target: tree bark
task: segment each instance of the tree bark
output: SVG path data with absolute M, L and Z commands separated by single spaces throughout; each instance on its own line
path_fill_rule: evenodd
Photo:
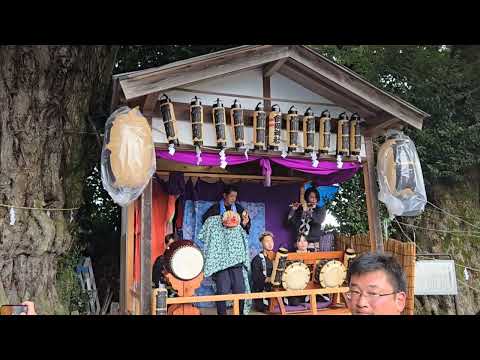
M 108 46 L 1 46 L 0 51 L 0 203 L 14 206 L 56 208 L 72 208 L 81 206 L 88 152 L 91 148 L 89 115 L 97 113 L 106 96 L 116 52 L 116 47 Z M 76 238 L 76 221 L 70 222 L 71 212 L 15 209 L 16 223 L 10 226 L 9 208 L 0 207 L 0 303 L 17 303 L 27 300 L 35 301 L 39 312 L 48 314 L 61 312 L 56 286 L 57 259 L 67 253 Z

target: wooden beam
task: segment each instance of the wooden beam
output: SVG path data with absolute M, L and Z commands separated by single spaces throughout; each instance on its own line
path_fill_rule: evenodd
M 237 299 L 236 298 L 233 302 L 233 315 L 240 315 L 240 313 L 239 300 Z
M 153 92 L 155 93 L 148 94 L 145 99 L 142 108 L 142 113 L 150 120 L 155 109 L 159 101 L 160 92 Z
M 145 315 L 150 314 L 151 306 L 152 278 L 151 247 L 152 202 L 152 180 L 150 179 L 141 196 L 141 225 L 140 260 L 141 275 L 140 278 L 140 312 Z M 157 103 L 160 93 L 158 92 L 154 92 L 147 95 L 141 111 L 151 114 Z M 151 126 L 151 117 L 146 116 L 150 124 Z
M 177 69 L 175 68 L 168 72 L 152 73 L 140 78 L 128 78 L 120 80 L 120 84 L 125 94 L 127 100 L 137 97 L 155 92 L 161 92 L 169 89 L 188 84 L 193 84 L 205 80 L 261 66 L 266 63 L 278 60 L 289 56 L 290 52 L 289 46 L 276 46 L 278 47 L 254 48 L 233 56 L 219 57 L 211 61 L 199 63 L 192 63 L 188 70 L 184 68 Z
M 281 297 L 300 296 L 320 295 L 331 294 L 338 294 L 350 291 L 348 287 L 339 287 L 337 288 L 319 288 L 300 290 L 272 291 L 274 292 L 247 293 L 239 294 L 216 295 L 202 296 L 167 298 L 167 305 L 178 304 L 191 303 L 212 302 L 223 301 L 246 300 L 250 299 L 273 298 Z
M 202 89 L 194 89 L 194 90 L 182 87 L 178 87 L 168 90 L 171 91 L 175 91 L 192 93 L 197 95 L 202 94 L 211 95 L 215 95 L 218 97 L 229 97 L 239 99 L 269 100 L 273 102 L 284 102 L 298 104 L 314 106 L 336 106 L 332 103 L 319 102 L 313 101 L 304 101 L 300 99 L 273 98 L 269 98 L 262 96 L 255 96 L 244 94 L 239 94 L 228 92 L 211 91 Z
M 152 201 L 152 181 L 151 178 L 141 197 L 141 227 L 140 260 L 141 275 L 140 280 L 140 308 L 141 314 L 146 315 L 150 314 L 151 308 L 152 276 L 151 251 L 151 233 Z
M 110 108 L 110 112 L 112 112 L 117 108 L 119 103 L 120 103 L 120 87 L 119 80 L 117 79 L 113 79 L 112 82 L 112 95 Z
M 375 162 L 373 144 L 373 139 L 367 137 L 365 140 L 366 155 L 367 161 L 363 168 L 364 181 L 366 198 L 369 229 L 369 234 L 371 249 L 373 251 L 384 252 L 383 239 L 379 215 L 378 204 L 378 188 L 375 173 Z
M 317 314 L 317 308 L 316 295 L 312 294 L 310 296 L 310 302 L 312 314 L 315 315 Z
M 263 97 L 266 98 L 271 98 L 271 87 L 270 76 L 266 76 L 264 75 L 262 79 L 263 87 Z M 269 111 L 270 111 L 272 105 L 271 100 L 264 99 L 264 110 L 268 112 Z
M 166 64 L 161 66 L 137 71 L 133 71 L 120 74 L 113 75 L 114 78 L 126 79 L 127 78 L 138 78 L 151 75 L 149 74 L 172 71 L 172 69 L 191 68 L 193 63 L 198 64 L 198 63 L 209 62 L 217 58 L 244 53 L 247 51 L 257 50 L 273 46 L 271 45 L 243 45 L 238 47 L 221 50 L 216 52 L 198 56 Z
M 344 255 L 344 251 L 332 251 L 328 252 L 323 252 L 301 253 L 288 253 L 287 255 L 287 259 L 293 261 L 310 261 L 324 259 L 343 259 Z
M 127 232 L 128 212 L 126 207 L 121 207 L 121 220 L 120 257 L 120 310 L 121 314 L 126 314 L 127 311 L 126 300 L 128 296 L 128 288 L 126 279 L 127 261 L 126 251 L 127 243 Z
M 285 58 L 272 62 L 264 66 L 263 71 L 263 76 L 266 77 L 270 77 L 279 70 L 288 59 L 286 56 Z
M 189 119 L 190 113 L 190 104 L 186 103 L 173 102 L 177 121 L 182 121 L 186 122 L 190 121 L 185 119 Z M 253 116 L 254 110 L 244 108 L 244 120 L 245 126 L 249 127 L 253 126 Z M 204 123 L 213 123 L 212 110 L 212 106 L 207 105 L 203 105 L 204 119 Z M 153 117 L 162 118 L 159 103 L 158 103 L 153 111 L 148 111 L 142 112 L 144 116 L 151 119 Z M 334 118 L 335 114 L 331 112 L 332 117 L 331 121 L 332 133 L 336 133 L 337 119 Z M 303 131 L 303 115 L 299 114 L 299 131 Z M 286 129 L 286 113 L 282 113 L 282 129 Z M 225 106 L 226 113 L 229 114 L 232 108 Z M 318 133 L 319 127 L 319 122 L 316 120 L 316 130 Z M 271 102 L 265 99 L 263 104 L 271 104 Z M 267 113 L 271 109 L 266 109 Z M 315 117 L 318 119 L 321 117 L 317 116 Z M 132 107 L 135 104 L 131 104 Z
M 217 174 L 197 172 L 185 172 L 183 177 L 190 177 L 213 178 L 237 179 L 252 180 L 264 180 L 265 176 L 255 175 L 247 175 L 229 174 L 225 174 L 221 173 Z M 294 177 L 272 176 L 271 179 L 273 181 L 280 181 L 303 182 L 308 180 L 308 178 Z M 158 171 L 155 173 L 161 176 L 166 176 L 171 173 L 168 171 Z
M 135 215 L 135 201 L 128 206 L 127 213 L 127 225 L 126 252 L 126 259 L 125 267 L 126 265 L 125 276 L 126 276 L 125 283 L 126 288 L 125 289 L 126 303 L 125 301 L 126 311 L 133 313 L 134 307 L 134 300 L 132 296 L 131 291 L 133 288 L 134 280 L 133 276 L 134 268 L 134 245 L 135 229 L 134 227 L 135 223 L 134 219 Z
M 251 154 L 256 156 L 277 157 L 281 156 L 281 151 L 252 151 Z M 318 154 L 318 159 L 323 161 L 338 162 L 335 154 L 330 155 Z M 308 154 L 300 153 L 292 153 L 288 155 L 288 158 L 293 159 L 310 159 L 310 156 Z M 182 144 L 176 147 L 177 151 L 188 151 L 195 152 L 195 146 L 186 144 Z M 243 151 L 238 151 L 232 148 L 228 148 L 225 152 L 227 156 L 230 154 L 234 154 L 236 155 L 243 154 Z M 155 148 L 161 150 L 168 150 L 168 143 L 155 143 Z M 358 158 L 351 156 L 345 156 L 342 161 L 345 162 L 358 162 Z M 219 150 L 213 149 L 202 149 L 202 153 L 211 153 L 218 154 Z M 362 158 L 362 163 L 366 162 L 366 158 Z M 199 169 L 203 168 L 200 165 Z
M 386 113 L 385 114 L 379 117 L 378 122 L 376 125 L 368 126 L 362 134 L 366 137 L 371 137 L 372 139 L 381 135 L 386 130 L 390 128 L 396 127 L 400 124 L 400 120 Z

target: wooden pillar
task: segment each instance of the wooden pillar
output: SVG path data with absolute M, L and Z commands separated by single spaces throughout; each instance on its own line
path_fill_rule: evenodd
M 152 278 L 151 249 L 151 222 L 152 200 L 152 182 L 150 180 L 141 197 L 141 232 L 140 255 L 140 270 L 141 274 L 140 289 L 140 307 L 142 316 L 150 314 L 151 308 Z
M 126 269 L 125 274 L 126 277 L 125 282 L 126 290 L 125 288 L 126 296 L 126 313 L 133 313 L 133 296 L 132 292 L 134 283 L 133 272 L 134 274 L 134 251 L 135 227 L 135 201 L 129 205 L 127 210 L 126 249 L 126 254 L 125 265 Z
M 125 315 L 127 311 L 126 300 L 128 296 L 128 288 L 126 282 L 126 276 L 127 264 L 126 260 L 127 236 L 127 221 L 128 216 L 126 207 L 121 207 L 121 226 L 120 263 L 120 313 Z
M 263 97 L 267 98 L 271 98 L 271 93 L 270 76 L 265 76 L 264 74 L 263 79 Z M 271 100 L 264 99 L 264 109 L 267 113 L 270 111 L 271 107 Z
M 140 311 L 142 315 L 147 315 L 151 314 L 152 284 L 151 242 L 152 243 L 151 235 L 152 217 L 152 179 L 150 179 L 141 197 L 141 232 L 140 255 L 140 271 L 141 275 L 140 286 Z M 160 93 L 157 92 L 147 95 L 147 96 L 143 105 L 142 111 L 147 118 L 151 127 L 153 109 L 158 101 Z
M 111 113 L 116 110 L 120 102 L 120 94 L 121 90 L 118 78 L 112 80 L 112 96 L 110 110 Z
M 372 251 L 384 252 L 383 239 L 379 215 L 378 204 L 378 188 L 375 173 L 375 161 L 373 145 L 373 139 L 370 137 L 365 137 L 366 156 L 366 160 L 363 170 L 366 198 L 368 216 L 369 230 L 370 243 Z
M 126 207 L 122 207 L 121 217 L 122 221 L 121 230 L 120 276 L 120 314 L 130 314 L 133 310 L 133 297 L 132 293 L 133 285 L 133 271 L 134 233 L 134 217 L 135 205 L 132 203 Z

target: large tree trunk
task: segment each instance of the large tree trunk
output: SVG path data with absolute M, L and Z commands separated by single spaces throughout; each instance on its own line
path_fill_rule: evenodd
M 96 111 L 105 98 L 115 57 L 116 47 L 108 46 L 1 46 L 0 51 L 0 203 L 14 206 L 56 208 L 81 207 L 86 165 L 86 154 L 90 147 L 89 132 L 94 131 L 89 125 L 88 116 Z M 68 251 L 75 240 L 75 220 L 70 222 L 70 212 L 15 209 L 16 223 L 10 226 L 9 208 L 0 207 L 0 303 L 16 303 L 29 299 L 35 301 L 39 312 L 48 314 L 61 312 L 55 285 L 57 260 Z

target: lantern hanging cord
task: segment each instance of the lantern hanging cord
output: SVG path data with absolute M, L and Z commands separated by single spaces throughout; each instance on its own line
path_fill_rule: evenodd
M 469 266 L 464 265 L 459 263 L 454 260 L 455 265 L 460 267 L 465 268 L 474 272 L 476 272 L 480 273 L 480 269 L 473 268 Z M 417 254 L 417 256 L 421 256 L 423 258 L 431 260 L 436 260 L 436 258 L 425 255 L 419 254 Z M 416 248 L 421 252 L 425 253 L 424 252 L 426 251 L 423 250 L 415 243 Z M 401 227 L 402 233 L 403 231 Z M 405 237 L 406 235 L 408 239 L 408 237 L 406 234 Z M 400 222 L 399 225 L 400 227 Z
M 452 214 L 430 202 L 427 199 L 427 203 L 433 207 L 449 216 L 450 216 L 464 222 L 465 223 L 475 228 L 480 229 L 480 226 L 477 226 L 457 216 Z
M 419 250 L 421 250 L 416 243 L 416 242 L 411 240 L 409 236 L 405 233 L 402 226 L 401 226 L 399 221 L 395 218 L 394 218 L 398 225 L 400 229 L 406 238 L 410 241 L 414 243 Z
M 30 210 L 34 210 L 53 211 L 71 211 L 80 209 L 80 207 L 68 208 L 42 208 L 30 207 L 16 206 L 4 204 L 0 204 L 0 207 L 17 209 Z
M 463 285 L 469 287 L 469 288 L 478 292 L 480 292 L 480 289 L 476 288 L 473 287 L 469 285 L 461 280 L 457 278 L 457 281 Z
M 398 224 L 402 224 L 403 225 L 420 229 L 428 231 L 440 232 L 442 233 L 461 234 L 467 234 L 467 236 L 480 237 L 480 232 L 464 231 L 446 230 L 427 228 L 411 224 L 403 223 L 404 222 L 399 222 L 395 219 Z
M 475 272 L 479 272 L 480 274 L 480 269 L 473 268 L 462 264 L 456 263 L 454 264 L 460 267 L 462 267 Z
M 74 129 L 59 129 L 65 134 L 82 134 L 97 135 L 97 133 L 93 132 L 85 131 L 81 131 Z M 12 130 L 13 133 L 17 133 L 26 132 L 32 131 L 32 129 L 18 129 L 16 130 Z M 44 129 L 40 129 L 43 131 L 55 130 L 59 130 L 58 127 L 48 127 Z
M 331 103 L 319 102 L 304 101 L 297 99 L 290 99 L 274 98 L 258 96 L 253 96 L 241 94 L 226 93 L 218 92 L 203 90 L 194 90 L 183 88 L 173 88 L 170 90 L 175 90 L 177 91 L 208 95 L 213 95 L 217 96 L 244 99 L 265 100 L 275 102 L 281 102 L 298 104 L 314 106 L 318 106 L 333 107 L 341 109 L 339 105 Z

